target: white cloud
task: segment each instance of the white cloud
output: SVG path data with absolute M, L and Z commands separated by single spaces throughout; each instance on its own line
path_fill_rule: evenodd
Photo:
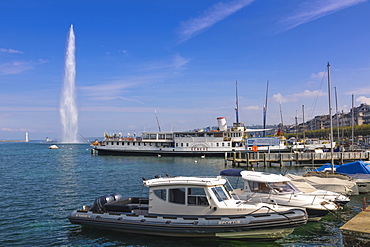
M 186 66 L 190 60 L 190 59 L 183 58 L 183 57 L 177 54 L 172 57 L 172 58 L 164 60 L 152 62 L 149 62 L 143 66 L 142 65 L 143 70 L 152 71 L 156 71 L 165 70 L 171 73 L 180 71 L 186 68 Z
M 213 25 L 222 20 L 253 2 L 255 0 L 235 0 L 228 3 L 220 2 L 215 4 L 211 7 L 205 11 L 199 16 L 197 17 L 181 23 L 180 29 L 179 33 L 181 37 L 181 42 L 185 41 L 202 32 Z
M 259 106 L 245 106 L 247 107 L 242 107 L 243 110 L 259 110 L 263 109 Z
M 288 102 L 297 102 L 298 100 L 317 97 L 320 96 L 324 96 L 328 94 L 319 90 L 312 91 L 308 90 L 304 90 L 303 92 L 284 96 L 280 93 L 278 93 L 272 96 L 273 99 L 277 102 L 285 103 Z
M 361 96 L 357 98 L 356 101 L 357 102 L 361 103 L 365 103 L 369 105 L 370 105 L 370 98 L 368 98 L 364 96 Z
M 23 52 L 18 50 L 12 49 L 10 49 L 0 48 L 0 52 L 6 53 L 19 54 L 23 54 Z
M 281 22 L 285 27 L 284 31 L 285 30 L 289 30 L 294 28 L 298 26 L 312 21 L 322 17 L 328 15 L 332 14 L 341 10 L 361 3 L 367 1 L 365 0 L 328 0 L 324 1 L 320 0 L 309 0 L 305 2 L 299 6 L 298 11 L 293 15 L 288 17 Z
M 370 94 L 370 87 L 365 87 L 363 88 L 359 88 L 355 90 L 346 92 L 346 93 L 344 94 L 349 95 L 355 94 L 353 95 L 360 94 Z
M 32 68 L 31 64 L 23 62 L 13 61 L 15 62 L 0 64 L 0 75 L 4 75 L 17 74 L 30 69 Z
M 18 129 L 7 128 L 5 127 L 0 129 L 2 131 L 11 132 L 15 132 L 22 131 L 23 132 L 28 130 L 22 128 Z
M 324 72 L 312 73 L 310 76 L 310 78 L 313 79 L 320 79 L 325 78 L 323 77 L 327 74 L 326 71 L 322 71 Z

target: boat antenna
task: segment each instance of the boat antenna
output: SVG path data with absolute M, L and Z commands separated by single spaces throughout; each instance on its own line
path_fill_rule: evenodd
M 235 107 L 236 115 L 236 123 L 238 124 L 239 123 L 238 108 L 238 89 L 237 80 L 236 82 L 236 109 Z
M 328 61 L 327 65 L 328 75 L 328 86 L 329 104 L 329 109 L 330 127 L 330 146 L 331 164 L 331 172 L 334 173 L 334 166 L 333 149 L 333 128 L 332 111 L 331 93 L 330 76 L 330 65 Z
M 161 131 L 161 130 L 158 118 L 156 110 L 155 109 L 155 114 L 158 127 L 159 131 L 160 133 Z
M 265 103 L 263 109 L 263 129 L 267 129 L 266 128 L 266 119 L 267 105 L 268 95 L 268 91 L 269 81 L 267 81 L 266 94 Z M 265 130 L 263 132 L 263 137 L 267 136 L 265 135 Z

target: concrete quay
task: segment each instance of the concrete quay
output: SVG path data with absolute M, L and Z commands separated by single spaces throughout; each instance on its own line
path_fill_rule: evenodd
M 370 206 L 366 207 L 366 200 L 364 197 L 364 210 L 350 220 L 340 228 L 342 233 L 342 237 L 344 246 L 358 247 L 370 246 Z

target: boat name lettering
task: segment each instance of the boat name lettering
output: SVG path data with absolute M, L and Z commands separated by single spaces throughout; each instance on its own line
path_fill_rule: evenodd
M 191 151 L 208 151 L 208 147 L 193 147 L 192 146 Z
M 218 221 L 218 225 L 228 225 L 235 224 L 239 224 L 242 222 L 239 220 L 232 220 L 228 221 Z
M 90 218 L 91 216 L 92 215 L 80 214 L 76 214 L 76 217 L 83 217 Z

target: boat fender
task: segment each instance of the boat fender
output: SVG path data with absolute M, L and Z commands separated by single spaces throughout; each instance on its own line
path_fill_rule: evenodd
M 217 207 L 213 207 L 213 210 L 216 211 L 217 209 Z

